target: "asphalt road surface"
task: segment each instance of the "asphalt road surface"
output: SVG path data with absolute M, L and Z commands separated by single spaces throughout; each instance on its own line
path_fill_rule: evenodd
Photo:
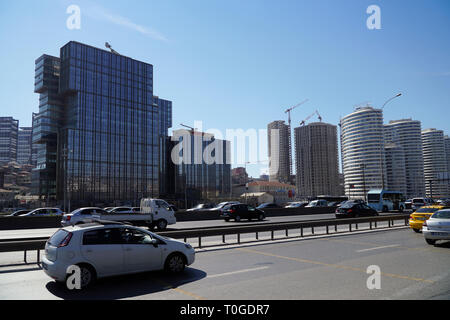
M 0 299 L 131 299 L 135 300 L 158 299 L 226 300 L 231 299 L 246 300 L 353 299 L 450 299 L 450 242 L 442 242 L 435 246 L 426 245 L 422 234 L 417 234 L 407 228 L 391 230 L 293 240 L 264 244 L 248 244 L 243 246 L 204 250 L 200 250 L 196 256 L 196 262 L 181 274 L 173 276 L 160 271 L 128 276 L 123 276 L 99 280 L 93 287 L 85 291 L 70 291 L 52 281 L 36 264 L 0 266 Z M 368 279 L 375 274 L 366 272 L 370 266 L 376 266 L 380 272 L 378 280 Z M 368 289 L 368 282 L 377 286 L 379 283 L 379 288 Z M 0 260 L 5 258 L 0 254 Z

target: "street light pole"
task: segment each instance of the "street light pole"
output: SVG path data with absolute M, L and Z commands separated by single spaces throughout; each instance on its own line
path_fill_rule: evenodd
M 382 160 L 383 156 L 383 150 L 380 150 L 380 162 L 382 178 L 382 187 L 383 191 L 385 189 L 384 164 Z M 386 105 L 387 104 L 391 101 L 398 97 L 402 96 L 402 93 L 398 93 L 398 94 L 394 96 L 389 99 L 383 104 L 381 109 L 383 110 Z M 384 140 L 381 145 L 381 148 L 384 148 Z

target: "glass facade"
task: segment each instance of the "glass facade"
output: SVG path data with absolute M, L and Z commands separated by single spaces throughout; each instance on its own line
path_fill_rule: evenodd
M 17 157 L 18 131 L 18 120 L 16 120 L 11 117 L 0 117 L 0 165 L 13 161 L 16 161 Z
M 196 201 L 203 199 L 212 199 L 224 197 L 229 197 L 231 193 L 231 149 L 229 141 L 216 139 L 211 135 L 200 132 L 193 132 L 182 129 L 173 132 L 174 147 L 179 148 L 174 150 L 176 163 L 174 167 L 175 175 L 175 192 L 178 199 L 185 199 L 188 206 L 192 206 Z
M 158 197 L 160 190 L 160 153 L 161 143 L 168 135 L 167 131 L 171 125 L 172 107 L 171 102 L 153 96 L 153 66 L 149 64 L 73 41 L 66 44 L 60 51 L 60 71 L 58 97 L 64 104 L 55 111 L 50 103 L 45 111 L 55 115 L 51 124 L 56 126 L 56 175 L 55 180 L 57 189 L 55 194 L 57 199 L 70 201 L 73 206 L 93 205 L 103 203 L 122 203 L 137 204 L 142 197 Z M 43 92 L 50 90 L 39 89 L 47 85 L 45 76 L 41 85 L 37 80 L 36 87 Z M 44 130 L 37 126 L 34 135 L 39 136 Z M 38 61 L 35 69 L 41 68 Z M 57 117 L 62 113 L 62 121 Z

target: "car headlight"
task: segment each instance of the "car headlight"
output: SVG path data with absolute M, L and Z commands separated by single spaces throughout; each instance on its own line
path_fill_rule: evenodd
M 186 243 L 185 246 L 187 249 L 192 249 L 192 246 L 190 244 Z

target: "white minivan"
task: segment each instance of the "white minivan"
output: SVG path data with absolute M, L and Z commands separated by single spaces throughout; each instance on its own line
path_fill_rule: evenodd
M 79 267 L 81 288 L 86 287 L 96 279 L 106 277 L 124 274 L 135 273 L 164 269 L 172 273 L 182 272 L 186 266 L 191 265 L 195 259 L 195 250 L 188 243 L 159 236 L 149 231 L 133 226 L 112 222 L 101 221 L 103 222 L 88 223 L 59 229 L 47 242 L 45 248 L 45 254 L 42 260 L 42 268 L 47 275 L 58 282 L 65 282 L 69 274 L 68 268 L 74 266 Z

